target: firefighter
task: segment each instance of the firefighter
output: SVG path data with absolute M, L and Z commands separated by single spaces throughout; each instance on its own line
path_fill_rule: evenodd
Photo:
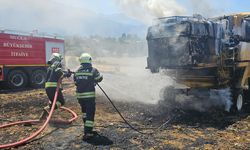
M 45 107 L 44 110 L 44 111 L 40 117 L 40 120 L 42 120 L 46 118 L 51 107 L 53 102 L 57 86 L 57 82 L 58 82 L 60 78 L 66 77 L 70 77 L 71 75 L 71 73 L 68 69 L 68 72 L 64 71 L 62 71 L 62 65 L 61 63 L 62 59 L 63 59 L 61 54 L 57 53 L 53 53 L 49 61 L 47 62 L 49 66 L 47 70 L 47 76 L 45 86 L 45 90 L 48 97 L 51 103 L 50 104 L 50 105 Z M 58 95 L 56 103 L 55 109 L 59 108 L 66 103 L 65 102 L 62 92 L 62 89 L 61 86 L 58 92 Z
M 102 76 L 96 68 L 92 67 L 92 60 L 91 55 L 87 53 L 82 53 L 79 59 L 81 65 L 74 75 L 74 80 L 76 87 L 76 94 L 79 104 L 80 104 L 83 115 L 82 117 L 84 125 L 84 133 L 83 140 L 88 140 L 95 136 L 97 133 L 93 131 L 94 122 L 95 110 L 96 110 L 95 103 L 95 87 L 96 83 L 101 82 L 103 78 Z

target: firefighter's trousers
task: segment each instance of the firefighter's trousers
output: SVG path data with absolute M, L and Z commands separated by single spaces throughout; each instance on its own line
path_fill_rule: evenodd
M 95 97 L 91 98 L 78 98 L 78 101 L 81 106 L 81 110 L 83 114 L 82 118 L 84 123 L 84 132 L 85 134 L 88 133 L 92 132 L 94 125 L 94 120 L 95 112 L 96 108 Z
M 51 103 L 51 105 L 52 105 L 54 98 L 56 90 L 56 88 L 54 87 L 50 87 L 46 88 L 46 93 Z M 65 104 L 65 101 L 62 93 L 62 89 L 59 89 L 58 96 L 57 95 L 56 109 Z

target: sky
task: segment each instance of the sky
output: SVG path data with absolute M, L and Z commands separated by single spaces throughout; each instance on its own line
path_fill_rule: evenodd
M 209 7 L 212 7 L 216 9 L 221 10 L 226 14 L 234 13 L 239 12 L 250 12 L 250 0 L 210 0 L 210 1 L 208 0 L 210 6 L 208 6 Z M 182 3 L 187 6 L 190 7 L 189 2 L 189 0 L 177 0 L 181 3 Z M 205 0 L 201 0 L 199 1 L 203 1 Z M 206 8 L 207 6 L 206 4 L 205 6 Z
M 113 1 L 114 0 L 81 0 L 86 6 L 93 11 L 94 11 L 98 13 L 109 14 L 121 13 L 121 12 L 118 7 L 117 7 Z
M 250 10 L 250 0 L 210 0 L 210 5 L 222 10 L 226 13 L 245 12 L 249 12 Z M 81 4 L 80 3 L 85 5 L 88 6 L 89 9 L 98 13 L 109 14 L 118 13 L 122 12 L 121 11 L 115 4 L 113 0 L 78 0 L 74 2 Z M 183 5 L 191 7 L 189 3 L 191 2 L 188 0 L 176 0 L 182 5 Z M 68 1 L 66 0 L 58 0 L 61 1 Z M 226 6 L 228 7 L 225 7 Z
M 30 31 L 35 29 L 46 32 L 63 34 L 64 35 L 86 35 L 97 34 L 111 36 L 118 36 L 124 32 L 133 33 L 139 32 L 144 34 L 147 28 L 147 27 L 151 25 L 154 18 L 175 15 L 191 15 L 194 13 L 199 13 L 206 17 L 218 16 L 238 12 L 250 12 L 250 0 L 0 0 L 0 28 Z
M 118 13 L 120 12 L 116 5 L 115 4 L 113 0 L 50 0 L 52 1 L 64 4 L 74 6 L 72 7 L 86 8 L 93 11 L 93 12 L 105 14 L 111 14 Z

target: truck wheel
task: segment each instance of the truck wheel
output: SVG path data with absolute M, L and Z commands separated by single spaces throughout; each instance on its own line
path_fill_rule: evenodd
M 44 84 L 46 80 L 46 75 L 45 71 L 41 70 L 36 70 L 32 72 L 30 80 L 31 86 L 34 88 L 39 88 L 44 87 Z
M 23 71 L 19 70 L 15 70 L 11 71 L 8 75 L 7 82 L 9 88 L 13 89 L 17 89 L 26 87 L 28 82 L 27 76 Z
M 236 90 L 232 90 L 231 95 L 232 93 L 232 98 L 233 104 L 231 108 L 231 112 L 236 113 L 242 112 L 244 107 L 244 101 L 243 90 L 241 89 L 234 89 Z

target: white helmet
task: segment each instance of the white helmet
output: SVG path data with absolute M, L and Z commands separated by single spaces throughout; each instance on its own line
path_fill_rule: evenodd
M 84 63 L 90 63 L 91 65 L 92 61 L 92 58 L 90 54 L 86 53 L 82 53 L 79 58 L 79 60 L 81 64 Z
M 63 59 L 62 55 L 58 53 L 52 53 L 51 57 L 49 61 L 49 62 L 53 63 L 57 61 L 57 62 L 61 62 Z
M 62 55 L 58 53 L 52 53 L 50 60 L 59 61 L 60 63 L 63 59 Z

